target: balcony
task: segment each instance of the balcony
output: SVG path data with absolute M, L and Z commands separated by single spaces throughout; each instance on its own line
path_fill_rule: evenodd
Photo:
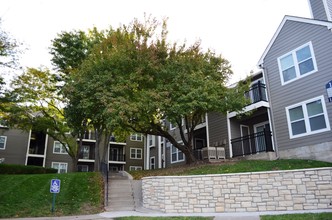
M 79 159 L 80 161 L 85 160 L 95 160 L 95 147 L 93 146 L 87 145 L 83 145 L 79 153 Z
M 123 154 L 110 154 L 109 161 L 116 162 L 125 162 L 125 155 Z
M 235 157 L 254 154 L 261 152 L 273 152 L 272 139 L 272 132 L 264 129 L 263 131 L 244 136 L 238 138 L 232 139 L 231 140 L 232 149 L 233 157 Z
M 267 102 L 266 87 L 266 85 L 260 81 L 258 81 L 258 82 L 254 84 L 250 87 L 249 91 L 245 93 L 245 97 L 249 98 L 251 102 L 251 104 L 257 103 L 258 102 L 263 101 Z
M 251 111 L 255 109 L 257 109 L 261 107 L 266 107 L 266 108 L 270 107 L 269 104 L 267 97 L 266 89 L 266 85 L 260 81 L 259 81 L 255 83 L 250 87 L 250 89 L 243 95 L 250 100 L 250 104 L 246 106 L 243 110 L 245 112 Z M 237 112 L 231 112 L 226 116 L 229 118 L 235 117 L 237 114 Z

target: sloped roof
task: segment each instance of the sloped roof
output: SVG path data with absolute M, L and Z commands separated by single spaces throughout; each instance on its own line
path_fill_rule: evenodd
M 286 15 L 283 19 L 272 38 L 266 48 L 257 64 L 258 67 L 261 66 L 266 55 L 269 51 L 273 44 L 275 40 L 278 36 L 281 30 L 287 21 L 293 21 L 316 25 L 325 26 L 329 29 L 332 29 L 332 22 L 319 20 L 312 19 L 300 17 Z

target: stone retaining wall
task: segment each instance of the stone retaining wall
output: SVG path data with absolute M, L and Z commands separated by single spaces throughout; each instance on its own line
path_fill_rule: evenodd
M 285 171 L 257 172 L 253 173 L 227 174 L 216 175 L 186 176 L 150 177 L 143 178 L 142 183 L 143 207 L 169 213 L 187 213 L 218 212 L 245 212 L 268 211 L 310 210 L 321 209 L 332 209 L 332 168 L 319 168 L 317 169 L 312 169 Z

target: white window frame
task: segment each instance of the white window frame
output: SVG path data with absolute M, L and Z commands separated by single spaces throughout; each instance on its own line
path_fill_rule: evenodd
M 182 162 L 185 161 L 185 156 L 183 152 L 182 152 L 172 144 L 170 146 L 170 154 L 171 164 L 176 163 Z M 182 153 L 183 155 L 183 159 L 180 160 L 179 157 L 179 153 Z M 173 154 L 176 154 L 176 160 L 173 160 Z M 173 151 L 173 146 L 175 150 L 175 152 L 173 152 Z
M 6 122 L 0 117 L 0 128 L 8 128 L 7 124 L 6 126 L 5 123 L 3 125 L 2 122 Z
M 142 142 L 143 140 L 143 138 L 142 134 L 135 133 L 130 135 L 130 139 L 131 141 L 135 141 Z
M 156 139 L 155 141 L 156 137 L 153 135 L 147 135 L 147 143 L 148 147 L 155 147 L 156 145 Z
M 141 148 L 130 148 L 130 159 L 142 159 L 143 151 Z M 136 151 L 135 152 L 134 155 L 135 153 L 135 157 L 132 157 L 132 150 Z M 138 157 L 138 151 L 141 151 L 140 155 L 142 156 Z
M 156 169 L 156 163 L 155 156 L 151 157 L 150 158 L 150 170 L 155 169 Z
M 130 166 L 129 168 L 129 172 L 130 171 L 142 170 L 142 166 Z
M 82 145 L 81 154 L 82 152 L 82 159 L 88 160 L 89 158 L 90 160 L 89 156 L 90 158 L 91 146 L 89 145 Z M 84 151 L 85 147 L 87 147 L 87 151 Z M 87 153 L 87 158 L 84 157 L 86 153 Z
M 171 123 L 169 123 L 169 128 L 170 130 L 174 130 L 178 127 L 176 126 L 175 126 Z
M 54 141 L 53 148 L 53 153 L 56 154 L 68 154 L 65 148 L 67 148 L 67 146 L 65 146 L 58 141 Z M 61 145 L 60 146 L 60 152 L 57 152 L 55 151 L 56 145 L 57 144 Z
M 51 167 L 58 170 L 58 173 L 60 173 L 60 169 L 61 165 L 65 165 L 66 169 L 65 168 L 65 173 L 67 173 L 68 167 L 68 163 L 58 162 L 52 162 L 52 163 Z M 55 164 L 58 164 L 58 168 L 54 168 Z
M 285 85 L 294 81 L 312 74 L 318 71 L 314 52 L 311 40 L 310 42 L 307 43 L 285 54 L 279 57 L 278 60 L 279 72 L 282 86 L 283 85 Z M 300 73 L 299 67 L 299 63 L 297 59 L 296 52 L 305 47 L 308 46 L 309 46 L 310 51 L 314 69 L 311 71 L 302 75 Z M 289 80 L 285 82 L 282 71 L 281 64 L 281 59 L 285 58 L 286 57 L 290 55 L 292 55 L 292 57 L 294 64 L 296 76 L 294 79 Z
M 314 134 L 330 131 L 329 117 L 328 116 L 324 98 L 324 96 L 322 95 L 299 103 L 286 107 L 287 124 L 288 124 L 289 135 L 290 139 L 302 137 Z M 310 127 L 310 123 L 307 109 L 306 104 L 310 103 L 315 101 L 321 101 L 323 112 L 324 117 L 326 125 L 326 128 L 321 129 L 313 131 L 311 131 Z M 300 106 L 302 107 L 302 111 L 303 111 L 306 133 L 299 134 L 295 135 L 292 134 L 292 129 L 290 117 L 289 110 Z
M 4 138 L 3 147 L 0 147 L 0 150 L 5 150 L 6 148 L 7 136 L 0 136 L 2 138 Z

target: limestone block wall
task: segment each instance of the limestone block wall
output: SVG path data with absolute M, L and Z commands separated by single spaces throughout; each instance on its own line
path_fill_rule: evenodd
M 143 178 L 142 183 L 143 207 L 151 209 L 171 213 L 192 213 L 215 212 L 245 212 L 268 211 L 310 210 L 321 209 L 332 209 L 332 168 L 320 168 L 316 169 L 312 169 L 285 171 L 257 172 L 253 173 L 227 174 L 216 175 L 186 176 L 150 177 Z

